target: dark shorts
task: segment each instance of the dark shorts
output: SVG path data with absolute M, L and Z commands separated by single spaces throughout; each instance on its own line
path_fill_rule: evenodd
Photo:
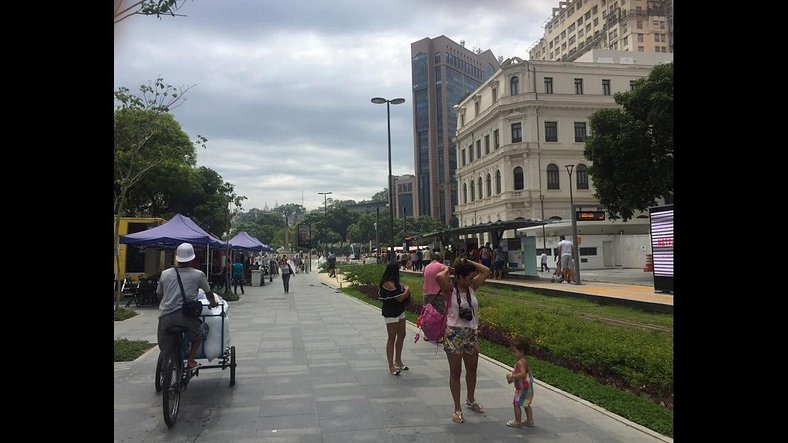
M 174 343 L 172 334 L 166 333 L 167 328 L 174 326 L 181 326 L 188 329 L 188 335 L 192 340 L 203 335 L 203 325 L 200 318 L 190 317 L 183 316 L 181 309 L 163 316 L 159 318 L 157 333 L 158 345 L 161 351 L 164 352 L 172 347 Z
M 505 261 L 496 261 L 494 264 L 494 269 L 497 270 L 502 270 L 504 267 Z

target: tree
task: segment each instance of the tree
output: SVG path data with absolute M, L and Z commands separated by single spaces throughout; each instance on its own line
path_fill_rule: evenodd
M 164 82 L 162 78 L 158 78 L 155 83 L 140 86 L 140 94 L 133 94 L 124 86 L 114 92 L 115 104 L 114 135 L 114 202 L 115 224 L 114 232 L 116 268 L 120 267 L 118 232 L 121 218 L 125 213 L 126 200 L 131 189 L 141 181 L 151 169 L 170 159 L 194 163 L 194 148 L 172 117 L 168 112 L 184 103 L 184 95 L 191 87 L 176 88 Z M 194 144 L 205 147 L 206 138 L 199 134 Z M 121 292 L 119 284 L 116 293 L 116 310 L 119 304 Z
M 371 201 L 376 202 L 387 203 L 389 198 L 388 190 L 389 189 L 385 188 L 383 190 L 375 194 L 371 197 Z
M 588 171 L 594 182 L 595 196 L 607 210 L 611 219 L 621 218 L 625 221 L 631 219 L 635 211 L 644 211 L 657 204 L 657 199 L 668 197 L 673 191 L 673 64 L 669 63 L 655 66 L 647 78 L 638 80 L 633 91 L 615 93 L 615 101 L 622 109 L 601 109 L 589 117 L 591 134 L 586 137 L 585 157 L 593 163 Z
M 115 0 L 114 9 L 114 23 L 116 24 L 134 15 L 154 15 L 161 20 L 161 15 L 180 16 L 184 15 L 175 13 L 182 7 L 185 2 L 177 0 L 131 0 L 130 6 L 124 6 L 127 0 Z

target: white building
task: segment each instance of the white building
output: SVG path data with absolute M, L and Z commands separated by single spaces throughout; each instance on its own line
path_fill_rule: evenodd
M 586 209 L 595 209 L 599 202 L 594 197 L 593 182 L 587 172 L 590 163 L 584 156 L 584 138 L 588 131 L 588 118 L 594 112 L 605 107 L 617 107 L 613 97 L 616 92 L 631 90 L 638 79 L 648 76 L 653 64 L 637 64 L 626 58 L 625 63 L 597 63 L 526 61 L 514 57 L 505 61 L 494 75 L 457 105 L 458 117 L 456 133 L 458 200 L 456 211 L 460 227 L 499 220 L 530 219 L 570 221 L 570 200 Z M 632 244 L 639 252 L 633 256 L 624 253 L 621 226 L 609 226 L 610 234 L 598 233 L 583 237 L 580 247 L 581 266 L 589 269 L 609 266 L 642 267 L 650 247 L 642 251 L 641 244 L 648 244 L 648 223 L 632 223 L 626 235 L 646 235 L 645 239 L 632 240 Z M 571 239 L 571 231 L 542 236 L 542 228 L 531 228 L 526 232 L 537 237 L 537 248 L 554 248 L 561 233 Z M 611 222 L 582 222 L 600 229 Z M 485 234 L 479 234 L 479 245 L 492 240 Z

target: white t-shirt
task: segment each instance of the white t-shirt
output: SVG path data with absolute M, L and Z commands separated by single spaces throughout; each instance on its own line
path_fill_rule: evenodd
M 560 255 L 563 256 L 571 256 L 572 254 L 573 243 L 567 240 L 561 240 L 558 245 L 560 251 Z
M 469 287 L 468 290 L 470 293 L 471 302 L 473 310 L 473 319 L 469 321 L 459 317 L 459 308 L 457 302 L 457 290 L 455 286 L 452 289 L 450 305 L 447 314 L 447 326 L 460 327 L 478 329 L 478 318 L 479 316 L 478 301 L 475 295 L 475 291 Z M 463 293 L 460 296 L 461 306 L 466 308 L 468 307 L 467 294 Z

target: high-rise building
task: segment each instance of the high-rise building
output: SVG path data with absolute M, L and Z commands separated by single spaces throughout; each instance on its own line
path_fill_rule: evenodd
M 569 0 L 559 2 L 559 6 L 553 8 L 552 14 L 544 24 L 544 36 L 529 51 L 529 60 L 574 61 L 588 51 L 595 49 L 637 52 L 673 53 L 673 2 L 666 0 Z
M 435 38 L 425 38 L 411 44 L 414 129 L 414 155 L 417 195 L 414 199 L 418 216 L 430 215 L 449 227 L 453 208 L 457 205 L 456 170 L 456 147 L 452 141 L 456 128 L 457 114 L 453 107 L 491 76 L 500 65 L 491 51 L 471 50 L 464 47 L 464 42 L 456 43 L 443 35 Z

